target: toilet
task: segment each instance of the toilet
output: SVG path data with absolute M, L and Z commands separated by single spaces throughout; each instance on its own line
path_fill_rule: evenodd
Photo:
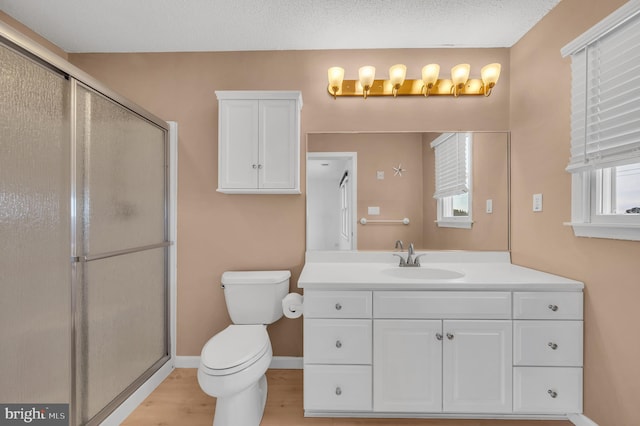
M 282 318 L 282 299 L 287 295 L 289 288 L 290 271 L 235 271 L 223 273 L 221 281 L 227 308 L 233 323 L 207 341 L 202 350 L 197 376 L 200 387 L 207 394 L 217 398 L 213 426 L 258 426 L 262 418 L 267 396 L 267 383 L 265 373 L 272 360 L 272 349 L 266 326 Z

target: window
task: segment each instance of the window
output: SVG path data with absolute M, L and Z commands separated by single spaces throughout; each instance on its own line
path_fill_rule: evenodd
M 567 169 L 572 175 L 572 215 L 571 222 L 576 236 L 633 240 L 640 240 L 640 2 L 629 2 L 562 49 L 563 56 L 570 55 L 572 60 L 571 137 L 571 155 Z
M 345 172 L 339 186 L 340 192 L 340 222 L 341 224 L 340 229 L 341 229 L 340 233 L 342 238 L 347 241 L 350 241 L 350 220 L 349 207 L 350 203 L 348 191 L 348 172 Z
M 437 200 L 437 223 L 439 227 L 471 228 L 472 224 L 471 164 L 472 138 L 471 133 L 444 133 L 430 144 L 435 151 L 435 162 L 436 184 L 434 196 Z

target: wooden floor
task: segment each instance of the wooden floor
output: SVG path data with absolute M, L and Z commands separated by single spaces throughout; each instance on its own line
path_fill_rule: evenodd
M 396 426 L 413 425 L 436 426 L 571 426 L 571 422 L 561 421 L 509 421 L 487 420 L 443 420 L 397 419 L 367 419 L 307 418 L 303 417 L 302 388 L 302 370 L 269 370 L 267 374 L 268 386 L 268 398 L 261 426 L 297 426 L 301 425 L 350 426 L 370 425 L 381 426 Z M 210 397 L 202 392 L 197 382 L 197 369 L 176 369 L 121 425 L 128 426 L 211 426 L 215 407 L 215 398 Z

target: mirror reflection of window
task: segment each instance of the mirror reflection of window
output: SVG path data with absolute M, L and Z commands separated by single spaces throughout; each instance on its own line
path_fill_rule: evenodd
M 436 176 L 434 197 L 437 201 L 437 223 L 439 227 L 465 228 L 470 229 L 472 225 L 472 185 L 471 181 L 472 149 L 472 133 L 445 133 L 431 143 L 431 147 L 435 150 L 435 172 Z

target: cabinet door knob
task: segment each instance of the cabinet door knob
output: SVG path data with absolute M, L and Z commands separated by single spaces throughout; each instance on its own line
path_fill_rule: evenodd
M 342 394 L 342 391 L 340 387 L 336 387 L 335 392 L 336 395 L 339 396 Z
M 342 346 L 342 344 L 340 340 L 337 340 L 335 344 L 336 348 L 341 348 Z
M 252 164 L 252 168 L 255 169 L 259 168 L 258 167 L 258 165 L 256 164 Z
M 558 395 L 556 391 L 550 389 L 549 388 L 548 393 L 552 398 L 556 398 Z
M 443 339 L 443 335 L 440 333 L 436 333 L 436 339 L 440 341 Z
M 336 303 L 335 305 L 335 309 L 337 310 L 341 310 L 342 309 L 342 305 L 340 303 Z
M 258 164 L 257 167 L 258 169 L 262 169 L 263 167 L 263 165 L 262 164 Z
M 549 304 L 551 305 L 548 305 L 548 308 L 552 311 L 554 312 L 558 310 L 558 306 L 553 304 Z
M 552 350 L 556 350 L 558 346 L 557 344 L 553 342 L 549 342 L 548 345 Z
M 454 337 L 454 335 L 450 333 L 447 333 L 446 335 L 449 340 L 452 340 Z

